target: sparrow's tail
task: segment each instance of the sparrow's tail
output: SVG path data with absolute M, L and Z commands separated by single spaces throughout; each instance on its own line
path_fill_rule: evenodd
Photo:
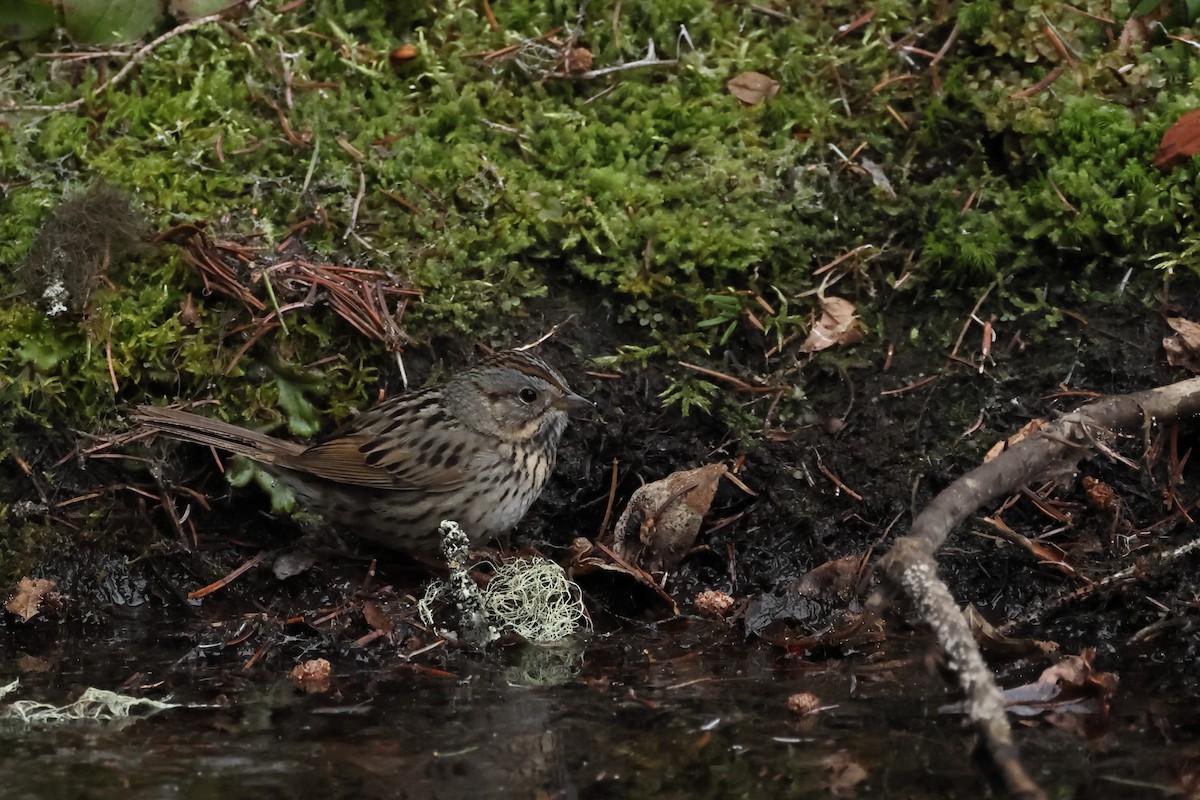
M 131 415 L 133 420 L 146 428 L 180 440 L 216 447 L 237 455 L 241 455 L 265 464 L 274 464 L 279 461 L 288 462 L 307 448 L 303 445 L 269 436 L 225 422 L 178 409 L 145 405 L 139 405 Z

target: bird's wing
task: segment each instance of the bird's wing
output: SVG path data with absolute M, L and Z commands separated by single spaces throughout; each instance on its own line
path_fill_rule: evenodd
M 449 467 L 440 464 L 434 467 L 421 451 L 399 437 L 374 435 L 361 432 L 344 434 L 314 445 L 284 462 L 278 462 L 282 466 L 331 481 L 369 488 L 393 490 L 448 491 L 461 487 L 466 480 L 461 466 Z

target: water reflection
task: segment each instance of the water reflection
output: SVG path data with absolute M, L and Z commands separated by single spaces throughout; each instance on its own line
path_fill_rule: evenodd
M 91 724 L 0 732 L 1 799 L 251 798 L 627 798 L 828 797 L 840 763 L 866 774 L 851 790 L 863 797 L 975 797 L 983 788 L 969 761 L 960 718 L 935 713 L 947 696 L 936 678 L 919 669 L 863 671 L 854 676 L 840 663 L 809 664 L 733 636 L 722 627 L 701 623 L 591 637 L 564 649 L 508 648 L 485 656 L 447 652 L 436 670 L 413 667 L 377 648 L 374 659 L 334 658 L 333 690 L 321 695 L 301 695 L 285 680 L 291 657 L 267 658 L 243 673 L 244 659 L 216 656 L 184 658 L 199 639 L 198 632 L 154 622 L 128 624 L 107 639 L 57 635 L 42 648 L 14 645 L 10 629 L 0 665 L 0 681 L 35 662 L 43 669 L 21 674 L 23 696 L 60 703 L 73 699 L 86 684 L 110 688 L 148 686 L 145 695 L 204 707 L 171 710 L 125 727 Z M 1023 747 L 1031 766 L 1067 786 L 1088 786 L 1089 796 L 1112 796 L 1090 771 L 1105 760 L 1115 774 L 1161 779 L 1177 755 L 1167 748 L 1095 752 L 1089 765 L 1079 741 L 1050 729 L 1023 730 Z M 812 692 L 838 708 L 801 722 L 786 711 L 786 697 L 798 691 Z

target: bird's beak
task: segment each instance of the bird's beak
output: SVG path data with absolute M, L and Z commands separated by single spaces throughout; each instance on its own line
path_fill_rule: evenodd
M 566 412 L 587 410 L 595 408 L 593 403 L 585 398 L 569 390 L 563 396 L 554 400 L 552 404 L 555 408 Z

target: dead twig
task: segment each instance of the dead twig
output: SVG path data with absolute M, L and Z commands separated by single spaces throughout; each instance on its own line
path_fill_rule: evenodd
M 230 9 L 242 4 L 238 1 L 219 12 L 201 17 L 182 24 L 163 34 L 132 53 L 129 57 L 129 61 L 109 80 L 97 86 L 92 93 L 91 97 L 97 97 L 103 92 L 120 84 L 132 71 L 147 56 L 164 43 L 175 37 L 212 23 L 222 21 Z M 25 105 L 15 104 L 2 106 L 4 111 L 40 111 L 49 112 L 70 110 L 80 107 L 88 97 L 79 97 L 72 101 L 56 105 Z
M 857 501 L 862 501 L 863 497 L 848 486 L 834 473 L 827 467 L 823 463 L 818 466 L 819 471 L 824 475 L 840 490 Z
M 894 396 L 918 389 L 939 379 L 941 375 L 931 375 L 899 388 L 890 390 L 881 390 L 879 394 L 882 396 Z
M 1009 94 L 1009 99 L 1026 99 L 1039 93 L 1053 84 L 1063 74 L 1064 68 L 1060 66 L 1050 71 L 1044 78 L 1026 89 Z
M 777 387 L 769 386 L 754 386 L 734 376 L 687 362 L 679 361 L 678 365 L 685 368 L 730 384 L 740 391 L 756 393 L 766 393 L 776 391 Z
M 262 552 L 218 580 L 200 589 L 188 593 L 188 599 L 192 600 L 204 597 L 224 587 L 249 570 L 260 564 L 266 559 L 279 551 L 277 550 Z
M 639 60 L 580 72 L 566 71 L 551 73 L 548 77 L 588 80 L 626 71 L 655 67 L 674 66 L 678 64 L 678 59 L 658 59 L 654 44 L 652 40 L 648 44 L 647 56 Z
M 612 461 L 612 472 L 610 486 L 610 490 L 604 515 L 596 538 L 600 539 L 607 530 L 612 517 L 618 482 L 618 461 L 615 457 Z

